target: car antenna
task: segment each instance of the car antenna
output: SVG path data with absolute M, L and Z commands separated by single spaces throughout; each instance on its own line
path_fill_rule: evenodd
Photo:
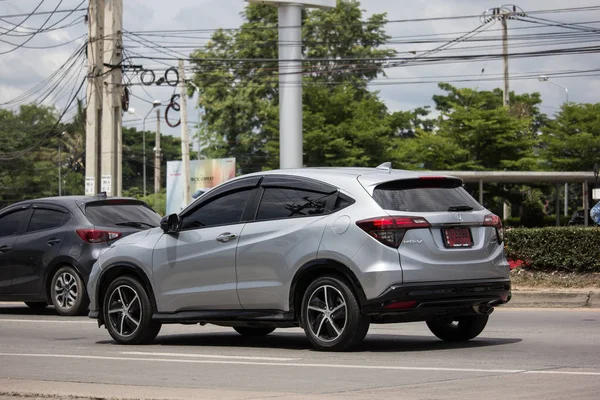
M 376 167 L 377 169 L 385 171 L 391 174 L 392 168 L 392 163 L 390 162 L 385 162 Z

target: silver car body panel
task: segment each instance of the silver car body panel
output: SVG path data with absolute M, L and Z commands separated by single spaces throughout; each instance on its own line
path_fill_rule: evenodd
M 244 309 L 270 309 L 288 311 L 290 286 L 295 273 L 301 267 L 316 258 L 328 218 L 327 216 L 318 216 L 256 222 L 246 224 L 241 234 L 237 250 L 237 262 L 238 296 Z
M 165 234 L 160 237 L 154 250 L 153 261 L 153 277 L 159 312 L 174 312 L 195 309 L 241 309 L 236 290 L 236 270 L 235 263 L 237 242 L 245 224 L 241 223 L 234 225 L 211 227 L 180 232 L 176 234 Z M 225 243 L 218 242 L 217 237 L 225 233 L 234 234 L 237 238 Z
M 123 241 L 119 241 L 101 255 L 93 270 L 89 288 L 91 297 L 101 269 L 123 262 L 134 263 L 146 273 L 153 285 L 159 312 L 212 309 L 267 309 L 288 310 L 291 282 L 300 269 L 312 260 L 330 260 L 345 266 L 356 278 L 368 300 L 378 297 L 393 285 L 421 282 L 448 282 L 470 280 L 509 279 L 509 270 L 502 246 L 498 243 L 494 227 L 483 226 L 483 219 L 489 210 L 462 212 L 463 224 L 470 225 L 475 246 L 465 249 L 446 249 L 442 243 L 441 229 L 447 224 L 457 224 L 454 212 L 416 214 L 432 223 L 432 228 L 408 230 L 399 249 L 385 246 L 355 224 L 360 220 L 377 217 L 415 214 L 382 209 L 372 197 L 377 185 L 386 182 L 423 176 L 428 173 L 393 170 L 389 172 L 370 168 L 310 168 L 263 172 L 246 175 L 242 178 L 275 174 L 318 180 L 337 187 L 340 192 L 352 198 L 354 203 L 338 211 L 323 216 L 243 223 L 221 227 L 202 228 L 175 234 L 164 234 L 158 229 L 150 230 L 145 238 L 130 236 Z M 237 239 L 226 244 L 216 242 L 216 237 L 225 232 L 236 233 Z M 192 208 L 208 197 L 204 194 L 187 208 Z M 218 186 L 209 193 L 219 191 Z

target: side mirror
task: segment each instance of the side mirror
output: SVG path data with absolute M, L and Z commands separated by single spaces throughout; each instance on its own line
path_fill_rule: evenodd
M 167 216 L 166 216 L 161 219 L 160 226 L 164 233 L 174 233 L 178 231 L 179 225 L 179 218 L 177 214 L 171 214 Z

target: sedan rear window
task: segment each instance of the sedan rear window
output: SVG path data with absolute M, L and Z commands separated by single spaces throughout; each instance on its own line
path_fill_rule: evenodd
M 160 226 L 160 216 L 144 203 L 135 201 L 119 200 L 105 200 L 107 201 L 92 202 L 87 204 L 85 208 L 85 215 L 92 224 L 98 226 L 137 226 L 145 228 Z
M 482 210 L 483 208 L 462 186 L 462 182 L 457 179 L 444 178 L 442 179 L 410 179 L 387 182 L 376 187 L 373 196 L 374 200 L 384 209 L 388 210 L 412 212 L 433 212 Z

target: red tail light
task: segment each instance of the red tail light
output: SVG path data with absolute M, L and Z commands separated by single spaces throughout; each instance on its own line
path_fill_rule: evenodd
M 385 245 L 396 248 L 400 246 L 407 230 L 412 229 L 417 229 L 428 228 L 432 225 L 424 218 L 420 217 L 382 217 L 359 221 L 358 220 L 357 225 L 370 235 Z
M 502 221 L 499 216 L 498 216 L 494 214 L 490 214 L 485 216 L 483 225 L 492 227 L 496 228 L 496 233 L 498 238 L 498 242 L 499 244 L 503 242 L 503 239 L 504 233 Z
M 81 239 L 88 243 L 101 243 L 106 242 L 120 238 L 123 234 L 120 232 L 114 232 L 101 230 L 91 229 L 77 229 L 76 231 Z

